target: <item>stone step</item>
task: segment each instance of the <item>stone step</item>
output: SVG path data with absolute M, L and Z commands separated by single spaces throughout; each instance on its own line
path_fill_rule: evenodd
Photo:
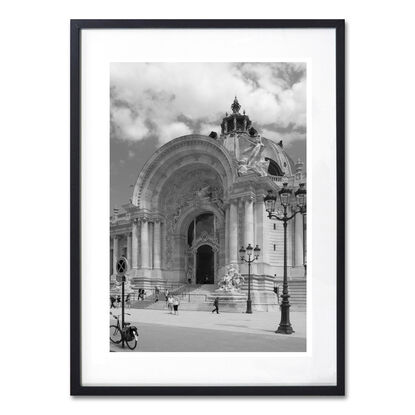
M 230 295 L 224 292 L 215 292 L 217 286 L 213 284 L 192 285 L 186 284 L 178 287 L 171 293 L 179 299 L 180 303 L 179 309 L 188 310 L 201 310 L 208 311 L 213 305 L 214 298 L 218 295 L 220 307 L 224 311 L 232 311 L 236 312 L 243 311 L 246 303 L 247 291 L 247 285 L 242 288 L 241 292 Z M 306 280 L 289 280 L 289 300 L 293 310 L 304 310 L 306 307 Z M 254 308 L 265 311 L 277 308 L 275 294 L 271 291 L 261 291 L 253 302 Z M 145 301 L 137 301 L 135 295 L 131 306 L 135 308 L 162 309 L 167 309 L 163 291 L 161 291 L 158 303 L 154 301 L 154 295 L 148 289 L 148 296 Z M 278 281 L 278 285 L 280 289 L 280 302 L 281 304 L 282 286 L 282 281 Z M 253 293 L 255 299 L 255 292 L 259 293 L 255 290 Z

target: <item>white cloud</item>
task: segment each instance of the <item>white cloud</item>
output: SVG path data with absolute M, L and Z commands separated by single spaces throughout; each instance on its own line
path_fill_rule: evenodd
M 267 138 L 275 142 L 279 142 L 281 139 L 283 142 L 284 147 L 290 147 L 293 142 L 299 140 L 305 140 L 306 136 L 305 137 L 305 133 L 294 131 L 287 133 L 281 133 L 273 130 L 267 129 L 263 129 L 262 131 L 262 135 L 266 138 Z
M 162 144 L 163 144 L 177 137 L 183 136 L 186 135 L 193 133 L 192 132 L 189 127 L 185 124 L 181 122 L 173 122 L 173 123 L 166 125 L 161 126 L 160 129 L 160 135 L 159 139 L 161 143 Z
M 219 124 L 209 123 L 201 123 L 200 127 L 198 132 L 203 135 L 208 135 L 213 131 L 219 134 L 220 134 L 221 129 Z
M 149 132 L 149 131 L 145 124 L 143 119 L 139 116 L 135 116 L 129 108 L 121 107 L 112 107 L 111 111 L 111 115 L 113 122 L 120 131 L 119 138 L 126 140 L 134 141 L 143 139 Z
M 116 63 L 111 65 L 112 104 L 111 111 L 113 124 L 117 138 L 134 141 L 142 139 L 154 134 L 162 144 L 180 135 L 192 133 L 191 127 L 186 123 L 186 119 L 201 123 L 200 133 L 205 134 L 220 130 L 220 121 L 226 111 L 230 112 L 230 106 L 235 95 L 258 130 L 265 124 L 277 124 L 283 127 L 290 125 L 305 126 L 306 116 L 306 82 L 305 77 L 301 77 L 292 86 L 288 81 L 291 70 L 304 71 L 304 66 L 295 66 L 276 64 L 185 63 Z

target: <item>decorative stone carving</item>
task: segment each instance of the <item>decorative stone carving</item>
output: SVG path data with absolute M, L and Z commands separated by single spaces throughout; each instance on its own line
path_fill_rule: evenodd
M 238 271 L 236 265 L 231 265 L 227 267 L 227 271 L 225 275 L 221 279 L 218 284 L 218 291 L 233 292 L 239 292 L 243 284 L 245 279 Z
M 161 208 L 165 211 L 167 235 L 166 246 L 166 266 L 170 269 L 173 251 L 173 246 L 172 235 L 178 232 L 177 225 L 185 208 L 211 205 L 223 211 L 223 190 L 221 178 L 216 171 L 206 168 L 202 168 L 196 171 L 192 165 L 187 168 L 183 168 L 179 174 L 175 174 L 164 186 L 165 192 L 160 193 L 164 195 L 161 201 Z
M 210 186 L 208 185 L 209 186 L 201 187 L 195 192 L 195 196 L 201 198 L 209 197 L 210 194 L 209 189 L 210 191 Z
M 249 147 L 241 153 L 248 156 L 244 157 L 238 160 L 238 173 L 240 176 L 254 172 L 259 174 L 261 176 L 266 176 L 268 173 L 269 160 L 265 160 L 262 156 L 262 153 L 264 149 L 264 145 L 262 141 L 262 137 L 258 135 L 252 138 L 245 137 L 245 140 L 249 142 Z
M 195 253 L 199 247 L 203 245 L 207 245 L 211 246 L 213 251 L 218 253 L 220 248 L 218 240 L 213 236 L 208 234 L 207 232 L 203 232 L 199 238 L 194 241 L 191 248 L 190 247 L 190 252 Z
M 191 281 L 192 283 L 193 279 L 193 265 L 189 263 L 188 266 L 186 276 L 186 281 Z

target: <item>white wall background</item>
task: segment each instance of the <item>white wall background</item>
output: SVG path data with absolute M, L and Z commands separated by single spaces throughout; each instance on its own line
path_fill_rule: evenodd
M 178 414 L 238 411 L 243 414 L 264 411 L 294 414 L 329 414 L 411 412 L 415 406 L 411 395 L 414 381 L 414 342 L 413 301 L 415 293 L 414 251 L 413 179 L 414 139 L 413 122 L 415 89 L 413 80 L 415 68 L 413 18 L 409 1 L 380 2 L 322 1 L 243 1 L 227 2 L 212 0 L 198 4 L 193 1 L 153 2 L 115 1 L 7 1 L 2 4 L 0 32 L 1 52 L 0 104 L 2 149 L 0 153 L 2 201 L 1 207 L 2 299 L 1 373 L 1 406 L 5 413 L 86 413 L 113 414 L 119 411 Z M 69 397 L 69 18 L 234 18 L 345 18 L 347 22 L 347 128 L 348 258 L 347 281 L 348 310 L 347 318 L 347 398 L 287 398 L 201 399 L 137 398 L 75 399 Z

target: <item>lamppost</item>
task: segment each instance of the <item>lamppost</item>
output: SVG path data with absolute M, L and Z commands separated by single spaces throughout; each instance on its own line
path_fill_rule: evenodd
M 259 258 L 260 250 L 259 246 L 257 244 L 254 250 L 250 244 L 246 247 L 246 249 L 242 246 L 240 250 L 239 251 L 240 255 L 240 259 L 248 264 L 248 293 L 247 306 L 246 313 L 252 314 L 251 288 L 251 263 L 252 263 Z M 247 253 L 249 259 L 245 259 L 245 253 Z M 252 259 L 251 258 L 253 251 L 254 255 Z
M 283 183 L 283 187 L 279 192 L 280 201 L 283 208 L 283 212 L 276 212 L 275 208 L 277 197 L 274 195 L 272 190 L 268 190 L 268 195 L 264 197 L 265 206 L 269 219 L 276 219 L 283 222 L 284 232 L 284 264 L 283 285 L 283 289 L 281 307 L 281 320 L 276 333 L 285 334 L 292 334 L 294 331 L 290 322 L 289 310 L 290 306 L 289 299 L 287 273 L 287 223 L 298 213 L 304 214 L 306 211 L 306 191 L 304 187 L 304 183 L 300 184 L 299 188 L 295 193 L 297 201 L 297 210 L 289 216 L 287 214 L 287 209 L 290 205 L 292 190 L 288 188 L 288 183 Z

